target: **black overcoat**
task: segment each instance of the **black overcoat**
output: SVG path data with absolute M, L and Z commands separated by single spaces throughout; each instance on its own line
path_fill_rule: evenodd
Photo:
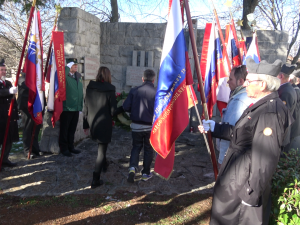
M 9 90 L 12 86 L 11 82 L 7 80 L 5 80 L 6 87 L 1 81 L 0 84 L 0 145 L 2 145 L 4 139 L 7 121 L 8 117 L 8 113 L 11 101 L 14 96 L 15 95 L 9 94 Z M 11 135 L 12 142 L 16 142 L 19 141 L 18 124 L 17 125 L 18 115 L 18 111 L 17 104 L 15 101 L 14 105 L 11 118 L 9 132 L 10 137 Z
M 115 86 L 107 82 L 101 82 L 91 81 L 88 85 L 86 90 L 86 94 L 84 104 L 84 108 L 83 129 L 89 128 L 90 132 L 91 138 L 99 143 L 107 143 L 111 142 L 112 130 L 112 116 L 115 112 L 117 108 L 115 92 Z
M 292 125 L 291 128 L 291 140 L 296 137 L 300 135 L 300 90 L 298 86 L 294 84 L 292 84 L 293 87 L 296 92 L 297 96 L 297 101 L 295 109 L 293 115 L 293 117 L 295 121 Z
M 296 92 L 291 84 L 291 83 L 287 82 L 289 83 L 282 84 L 278 90 L 279 98 L 282 100 L 285 105 L 289 110 L 291 114 L 292 116 L 296 107 L 297 101 L 297 96 Z M 291 127 L 288 129 L 284 138 L 282 146 L 285 146 L 289 144 L 291 139 Z
M 253 106 L 247 108 L 234 126 L 227 124 L 216 124 L 212 136 L 231 141 L 220 170 L 214 189 L 212 211 L 210 224 L 214 225 L 245 224 L 250 225 L 267 224 L 270 210 L 270 196 L 271 180 L 279 159 L 284 134 L 293 121 L 292 116 L 279 98 L 277 92 L 274 92 L 257 101 Z M 255 207 L 248 206 L 242 203 L 243 200 L 246 203 Z

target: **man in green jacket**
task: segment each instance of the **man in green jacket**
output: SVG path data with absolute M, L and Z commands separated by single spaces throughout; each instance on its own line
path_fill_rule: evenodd
M 77 154 L 81 151 L 74 149 L 74 137 L 79 117 L 79 112 L 82 111 L 83 103 L 83 85 L 82 81 L 81 74 L 77 72 L 77 59 L 67 59 L 66 74 L 66 101 L 63 102 L 63 111 L 60 117 L 60 133 L 59 142 L 61 153 L 65 156 L 69 157 L 73 155 L 71 153 Z

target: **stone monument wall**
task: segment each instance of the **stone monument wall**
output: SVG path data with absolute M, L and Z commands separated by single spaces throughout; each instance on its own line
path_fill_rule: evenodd
M 95 79 L 100 63 L 100 19 L 97 17 L 78 8 L 72 7 L 67 7 L 62 9 L 58 21 L 58 31 L 64 31 L 65 54 L 65 58 L 76 58 L 78 62 L 78 72 L 82 73 L 83 78 L 84 94 L 89 81 Z M 46 112 L 44 117 L 41 143 L 40 143 L 42 151 L 49 151 L 57 154 L 60 152 L 58 144 L 59 132 L 59 121 L 55 124 L 55 128 L 52 127 L 51 120 L 52 113 Z M 87 137 L 85 136 L 83 129 L 83 114 L 80 112 L 75 135 L 75 143 Z

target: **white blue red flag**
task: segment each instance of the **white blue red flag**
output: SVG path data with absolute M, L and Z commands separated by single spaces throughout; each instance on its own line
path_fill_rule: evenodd
M 252 41 L 247 52 L 246 56 L 243 61 L 243 65 L 246 65 L 246 60 L 247 58 L 251 58 L 257 63 L 261 62 L 260 57 L 258 45 L 256 33 L 254 31 Z
M 43 55 L 42 48 L 41 30 L 39 14 L 35 9 L 32 23 L 32 27 L 29 44 L 28 50 L 25 62 L 24 70 L 23 70 L 26 74 L 25 82 L 27 87 L 29 88 L 28 105 L 28 110 L 36 124 L 41 124 L 43 120 L 42 116 L 42 112 L 44 108 L 44 82 L 42 68 L 42 62 L 43 64 L 42 55 Z
M 202 78 L 204 82 L 204 91 L 207 103 L 208 112 L 210 119 L 212 116 L 214 103 L 218 103 L 218 107 L 221 113 L 223 108 L 226 107 L 227 103 L 229 99 L 230 90 L 227 84 L 228 75 L 229 75 L 224 64 L 223 56 L 219 36 L 214 23 L 207 23 L 206 26 L 204 35 L 200 66 L 202 75 Z
M 156 158 L 154 171 L 161 175 L 164 178 L 168 179 L 171 174 L 173 168 L 175 151 L 175 141 L 188 125 L 189 121 L 189 114 L 188 109 L 190 105 L 190 94 L 187 92 L 188 86 L 192 84 L 192 79 L 186 49 L 183 26 L 182 19 L 181 5 L 179 0 L 170 1 L 169 16 L 164 42 L 157 89 L 155 100 L 155 106 L 153 122 L 150 139 L 151 145 L 158 154 Z
M 59 82 L 56 64 L 55 55 L 54 49 L 52 47 L 48 71 L 50 71 L 50 80 L 48 100 L 47 105 L 48 111 L 53 111 L 53 114 L 51 119 L 53 127 L 55 126 L 56 121 L 60 119 L 60 114 L 62 113 L 63 109 L 63 103 L 60 98 Z

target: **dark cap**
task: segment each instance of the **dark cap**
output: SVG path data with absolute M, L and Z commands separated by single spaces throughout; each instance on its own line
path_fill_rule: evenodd
M 258 65 L 252 58 L 247 58 L 246 63 L 248 71 L 248 73 L 261 74 L 263 74 L 272 76 L 277 77 L 281 70 L 282 62 L 281 60 L 277 60 L 272 64 L 267 63 L 265 60 L 261 61 Z
M 73 64 L 78 64 L 77 59 L 78 58 L 67 58 L 66 60 L 66 64 L 70 63 L 71 62 L 75 63 Z
M 2 67 L 7 66 L 5 64 L 5 60 L 3 58 L 0 62 L 0 67 Z
M 281 69 L 281 72 L 287 75 L 288 75 L 292 74 L 296 67 L 295 65 L 288 64 L 284 64 Z

